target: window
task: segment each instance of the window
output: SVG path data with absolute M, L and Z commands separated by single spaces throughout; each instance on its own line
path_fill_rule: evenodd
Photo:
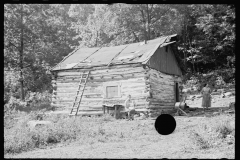
M 118 86 L 106 86 L 106 98 L 109 98 L 118 97 Z
M 112 82 L 110 83 L 105 83 L 103 86 L 104 92 L 103 90 L 104 94 L 104 98 L 110 98 L 121 97 L 121 87 L 120 83 L 114 82 L 116 83 Z

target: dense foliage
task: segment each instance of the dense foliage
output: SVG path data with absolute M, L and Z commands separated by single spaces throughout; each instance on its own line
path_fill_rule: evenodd
M 179 35 L 177 59 L 182 60 L 181 67 L 188 78 L 193 74 L 197 75 L 210 72 L 217 70 L 220 75 L 227 81 L 234 79 L 235 57 L 235 9 L 233 5 L 213 4 L 209 5 L 201 4 L 192 5 L 146 4 L 115 4 L 111 5 L 101 4 L 5 4 L 4 8 L 4 97 L 8 102 L 10 95 L 19 98 L 21 84 L 18 82 L 23 82 L 23 88 L 24 92 L 36 92 L 51 91 L 50 76 L 46 74 L 48 70 L 59 62 L 69 53 L 77 47 L 111 46 L 143 41 L 144 40 L 150 40 L 163 35 L 177 34 Z M 20 73 L 23 74 L 21 79 Z

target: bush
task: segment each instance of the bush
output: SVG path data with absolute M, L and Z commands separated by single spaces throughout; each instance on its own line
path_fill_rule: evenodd
M 227 120 L 229 121 L 222 121 L 222 122 L 218 124 L 214 127 L 216 133 L 217 131 L 219 138 L 226 138 L 228 134 L 229 135 L 234 133 L 232 132 L 235 132 L 235 126 L 231 125 L 231 121 Z M 234 124 L 233 122 L 232 124 Z M 235 137 L 235 134 L 234 135 Z
M 54 109 L 51 106 L 51 93 L 50 93 L 47 91 L 46 91 L 42 93 L 36 92 L 28 92 L 25 99 L 28 104 L 30 108 L 31 106 L 31 110 L 39 110 L 44 109 L 49 110 Z
M 29 112 L 33 111 L 48 110 L 54 110 L 53 106 L 52 108 L 51 105 L 51 94 L 47 92 L 39 93 L 37 93 L 29 92 L 26 97 L 26 98 L 25 102 L 21 101 L 21 100 L 16 98 L 12 96 L 11 95 L 10 99 L 7 104 L 4 105 L 4 113 L 7 114 L 8 114 L 14 110 L 21 111 Z
M 17 72 L 13 71 L 5 71 L 4 69 L 4 104 L 8 103 L 8 100 L 9 102 L 11 96 L 13 96 L 12 92 L 17 88 L 19 87 L 18 81 L 19 77 L 19 73 L 18 75 Z
M 5 116 L 11 114 L 12 114 L 12 112 L 19 109 L 20 108 L 25 108 L 27 105 L 27 103 L 22 101 L 19 99 L 17 99 L 11 96 L 7 104 L 4 105 L 4 112 Z
M 192 137 L 194 141 L 194 142 L 199 148 L 200 149 L 207 149 L 211 147 L 211 145 L 208 140 L 201 135 L 196 132 L 193 132 Z

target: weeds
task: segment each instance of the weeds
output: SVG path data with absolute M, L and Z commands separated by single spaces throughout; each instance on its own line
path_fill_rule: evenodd
M 54 124 L 50 126 L 44 126 L 36 127 L 31 130 L 27 125 L 27 122 L 35 119 L 36 113 L 32 113 L 23 117 L 13 126 L 7 127 L 10 123 L 14 121 L 13 119 L 8 122 L 9 124 L 5 124 L 4 131 L 4 153 L 18 153 L 32 149 L 57 143 L 69 141 L 78 141 L 87 142 L 92 140 L 90 139 L 96 139 L 97 141 L 104 142 L 107 140 L 107 131 L 103 127 L 103 122 L 113 120 L 109 117 L 92 118 L 82 117 L 75 117 L 69 118 L 68 116 L 60 115 L 51 115 L 44 117 L 44 120 L 49 120 Z
M 210 143 L 204 138 L 202 136 L 195 132 L 193 132 L 193 136 L 192 136 L 195 142 L 195 143 L 199 148 L 200 149 L 207 149 L 211 147 Z
M 207 117 L 208 123 L 200 123 L 198 129 L 192 131 L 192 139 L 195 144 L 201 149 L 208 149 L 212 147 L 217 146 L 221 142 L 225 141 L 229 142 L 230 141 L 226 138 L 228 137 L 235 137 L 235 116 L 230 116 L 223 114 L 221 114 L 221 115 L 209 118 L 208 119 Z M 232 138 L 230 144 L 234 143 L 234 139 Z
M 44 146 L 53 145 L 59 143 L 71 142 L 73 141 L 82 144 L 92 144 L 98 142 L 116 142 L 132 140 L 140 140 L 146 137 L 151 142 L 156 142 L 161 138 L 152 130 L 155 130 L 152 124 L 150 125 L 140 125 L 141 122 L 131 123 L 122 120 L 118 120 L 117 123 L 113 123 L 114 118 L 108 116 L 96 117 L 93 118 L 77 116 L 79 117 L 69 117 L 65 115 L 46 115 L 44 119 L 52 122 L 52 126 L 41 126 L 31 129 L 27 126 L 27 122 L 35 119 L 36 113 L 24 114 L 19 112 L 15 114 L 18 116 L 18 120 L 8 118 L 6 122 L 4 120 L 4 153 L 18 153 L 36 148 L 40 148 Z M 193 142 L 201 149 L 208 149 L 217 145 L 218 142 L 225 141 L 225 137 L 229 137 L 229 134 L 234 134 L 235 130 L 235 127 L 233 123 L 235 116 L 220 115 L 215 117 L 206 118 L 207 122 L 201 121 L 198 126 L 191 134 Z M 130 123 L 127 125 L 123 124 Z

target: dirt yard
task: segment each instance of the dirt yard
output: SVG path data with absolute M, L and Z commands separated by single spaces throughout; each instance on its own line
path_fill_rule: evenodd
M 231 159 L 235 158 L 235 141 L 232 143 L 228 143 L 226 139 L 221 139 L 211 140 L 210 135 L 215 136 L 209 127 L 215 125 L 221 121 L 224 116 L 230 119 L 235 119 L 235 115 L 227 115 L 208 117 L 202 114 L 200 115 L 191 117 L 179 116 L 174 116 L 177 124 L 175 131 L 172 134 L 165 136 L 158 134 L 154 127 L 155 120 L 153 119 L 133 120 L 135 121 L 118 120 L 107 122 L 103 127 L 106 131 L 110 131 L 118 133 L 121 133 L 120 136 L 107 136 L 102 140 L 94 141 L 87 143 L 76 142 L 66 143 L 61 143 L 57 145 L 13 155 L 5 155 L 4 158 L 170 158 L 211 158 L 226 158 Z M 224 107 L 231 102 L 235 102 L 235 97 L 223 98 L 216 98 L 212 108 L 217 107 Z M 192 107 L 200 107 L 201 103 L 201 98 L 187 103 Z M 208 114 L 216 112 L 213 108 Z M 209 136 L 205 140 L 204 139 L 205 136 Z M 202 133 L 204 127 L 205 129 L 204 133 Z

